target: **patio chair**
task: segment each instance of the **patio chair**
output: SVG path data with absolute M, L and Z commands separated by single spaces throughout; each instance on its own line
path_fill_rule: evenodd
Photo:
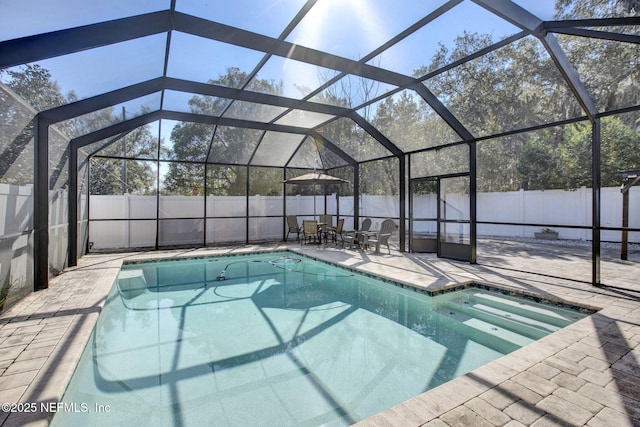
M 343 232 L 344 218 L 337 220 L 337 227 L 334 228 L 332 227 L 327 230 L 327 239 L 331 238 L 331 239 L 337 246 L 337 240 L 338 236 L 340 237 L 343 247 L 344 245 Z
M 369 231 L 372 221 L 369 217 L 363 220 L 363 221 L 359 230 L 348 230 L 344 231 L 342 236 L 343 246 L 344 248 L 344 243 L 348 241 L 350 244 L 349 248 L 351 249 L 355 245 L 359 245 L 363 238 L 363 233 Z
M 299 241 L 302 230 L 300 226 L 297 221 L 297 217 L 294 215 L 290 215 L 288 216 L 287 217 L 287 223 L 288 229 L 287 234 L 285 238 L 285 242 L 288 238 L 290 233 L 296 233 L 296 241 Z
M 388 218 L 383 221 L 381 225 L 380 230 L 376 233 L 368 233 L 366 240 L 366 245 L 370 247 L 373 244 L 375 244 L 375 253 L 380 253 L 380 245 L 383 244 L 387 246 L 388 251 L 389 255 L 390 253 L 389 239 L 397 227 L 395 223 L 392 219 Z
M 312 220 L 303 220 L 303 237 L 306 244 L 311 237 L 321 243 L 321 237 L 319 228 L 317 222 Z
M 324 224 L 322 225 L 328 229 L 333 227 L 333 216 L 331 215 L 320 215 L 319 218 L 319 223 Z

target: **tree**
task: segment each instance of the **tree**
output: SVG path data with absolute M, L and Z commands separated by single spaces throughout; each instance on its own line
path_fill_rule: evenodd
M 560 164 L 559 159 L 555 151 L 551 150 L 545 142 L 547 140 L 531 139 L 524 143 L 521 156 L 519 157 L 517 165 L 517 171 L 521 176 L 520 188 L 527 190 L 543 190 L 556 187 L 560 170 Z
M 173 194 L 191 195 L 196 187 L 199 193 L 203 193 L 204 185 L 204 167 L 202 163 L 206 160 L 209 145 L 212 135 L 211 126 L 195 123 L 191 123 L 181 122 L 173 128 L 170 139 L 174 142 L 173 147 L 170 151 L 170 157 L 181 162 L 170 163 L 168 172 L 165 177 L 162 189 L 164 193 Z M 188 163 L 182 163 L 182 161 L 189 162 L 200 162 L 200 164 Z
M 91 159 L 90 180 L 90 188 L 91 194 L 98 195 L 107 195 L 122 194 L 122 169 L 123 165 L 122 160 L 99 157 Z M 147 162 L 143 162 L 132 160 L 126 160 L 126 180 L 125 191 L 130 194 L 155 194 L 155 168 Z
M 626 170 L 640 170 L 640 130 L 633 130 L 622 121 L 621 117 L 616 116 L 602 119 L 602 145 L 601 149 L 603 158 L 601 173 L 603 186 L 619 186 L 621 182 L 621 178 L 619 172 Z
M 399 147 L 404 151 L 409 151 L 431 145 L 427 140 L 431 133 L 426 132 L 422 125 L 425 121 L 424 113 L 425 109 L 425 102 L 418 102 L 411 92 L 406 90 L 401 92 L 398 96 L 391 96 L 378 103 L 375 114 L 371 121 L 374 127 L 381 131 L 390 141 Z
M 169 169 L 164 180 L 163 191 L 174 194 L 191 195 L 194 187 L 199 189 L 199 193 L 203 190 L 204 180 L 203 165 L 189 162 L 230 163 L 242 164 L 249 160 L 261 136 L 261 131 L 223 126 L 214 126 L 190 122 L 181 122 L 173 128 L 170 139 L 172 143 L 169 153 L 170 158 L 181 161 L 169 163 Z M 234 168 L 208 168 L 208 180 L 217 184 L 209 188 L 218 195 L 237 194 L 245 184 L 234 180 L 244 176 L 237 173 L 226 174 Z M 196 95 L 188 102 L 191 113 L 218 116 L 225 110 L 229 101 L 225 99 Z M 248 74 L 236 68 L 229 68 L 226 74 L 208 83 L 232 87 L 242 87 L 248 79 Z M 263 111 L 257 104 L 234 102 L 232 106 L 235 117 L 250 118 L 262 117 Z M 263 93 L 282 94 L 282 84 L 255 78 L 247 85 L 247 89 Z M 260 194 L 266 194 L 272 191 L 266 189 L 262 192 L 252 184 L 252 188 Z M 254 184 L 259 186 L 261 179 Z
M 581 19 L 600 18 L 629 16 L 636 16 L 640 11 L 640 1 L 636 0 L 556 0 L 556 6 L 557 18 L 565 20 L 572 19 Z
M 479 137 L 584 116 L 583 110 L 542 44 L 532 37 L 527 37 L 471 61 L 466 62 L 425 81 L 426 85 L 474 136 Z M 497 191 L 514 190 L 520 187 L 531 189 L 546 188 L 574 188 L 581 185 L 591 185 L 590 123 L 586 122 L 579 126 L 565 126 L 507 136 L 478 142 L 478 190 L 483 191 Z M 600 111 L 608 111 L 638 105 L 640 100 L 640 69 L 637 65 L 637 45 L 572 36 L 556 35 Z M 618 117 L 614 133 L 611 122 L 603 125 L 603 185 L 617 185 L 617 171 L 635 163 L 631 148 L 621 149 L 617 147 L 631 143 L 640 113 L 632 112 Z M 633 15 L 637 13 L 637 1 L 617 0 L 557 0 L 558 19 L 576 19 Z M 421 76 L 467 56 L 493 43 L 490 35 L 465 33 L 456 39 L 453 47 L 440 46 L 430 63 L 417 70 L 414 75 Z
M 632 130 L 616 117 L 608 117 L 601 119 L 601 176 L 602 186 L 620 186 L 619 171 L 628 170 L 640 169 L 640 153 L 637 148 L 640 144 L 640 132 Z M 591 166 L 591 153 L 592 131 L 590 123 L 586 122 L 581 122 L 566 128 L 564 143 L 559 147 L 563 168 L 562 184 L 567 188 L 577 188 L 581 186 L 591 186 L 592 181 Z
M 103 195 L 116 194 L 122 194 L 123 186 L 122 178 L 126 175 L 126 180 L 124 187 L 125 192 L 132 194 L 154 194 L 156 189 L 156 170 L 154 161 L 134 160 L 132 159 L 151 159 L 156 157 L 158 140 L 151 132 L 149 126 L 142 126 L 123 136 L 97 153 L 97 157 L 91 162 L 90 187 L 91 193 Z M 106 156 L 123 157 L 123 144 L 125 156 L 132 160 L 114 159 L 105 158 Z M 126 168 L 124 174 L 122 168 Z
M 0 85 L 0 130 L 0 182 L 18 185 L 25 185 L 33 182 L 33 165 L 32 150 L 28 149 L 29 145 L 33 140 L 33 119 L 35 112 L 19 99 L 17 95 L 4 85 Z
M 638 48 L 636 44 L 564 35 L 557 35 L 558 39 L 565 50 L 569 59 L 583 81 L 599 110 L 607 111 L 640 104 L 640 68 L 638 64 Z M 556 7 L 558 19 L 581 19 L 637 16 L 640 11 L 640 2 L 636 0 L 557 0 Z M 608 27 L 604 30 L 639 35 L 640 31 L 637 27 L 630 26 L 621 28 Z M 639 117 L 637 113 L 623 117 L 627 125 L 632 126 Z
M 7 85 L 37 111 L 43 111 L 77 100 L 73 92 L 63 95 L 59 86 L 52 78 L 50 71 L 37 64 L 33 65 L 27 64 L 16 70 L 10 70 L 6 72 L 9 77 Z M 65 169 L 68 158 L 68 143 L 70 138 L 89 133 L 121 121 L 119 114 L 111 107 L 94 112 L 54 125 L 54 138 L 50 142 L 50 174 L 55 175 Z M 152 158 L 157 150 L 157 140 L 152 135 L 148 127 L 144 126 L 134 130 L 112 145 L 106 147 L 97 154 L 108 156 L 122 156 L 122 143 L 126 144 L 126 156 L 132 157 Z M 93 194 L 117 194 L 122 192 L 121 175 L 122 161 L 99 161 L 94 163 L 90 180 Z M 145 193 L 152 190 L 155 180 L 153 169 L 149 163 L 132 161 L 127 161 L 127 191 L 133 193 Z M 3 170 L 8 170 L 14 162 L 25 160 L 32 163 L 31 155 L 21 155 L 33 138 L 33 126 L 30 122 L 18 136 L 9 137 L 2 136 L 2 141 L 9 141 L 9 146 L 4 152 L 4 161 L 11 164 L 3 165 Z M 16 183 L 33 182 L 32 171 L 34 167 L 30 164 L 16 168 L 22 171 L 29 171 L 29 175 L 12 181 Z M 14 114 L 18 112 L 17 101 L 12 101 Z M 20 110 L 24 116 L 25 107 Z
M 71 92 L 67 97 L 63 96 L 57 83 L 52 80 L 50 72 L 37 64 L 33 65 L 28 64 L 21 67 L 1 72 L 7 75 L 6 85 L 13 93 L 3 90 L 1 102 L 3 106 L 0 116 L 3 122 L 0 147 L 2 147 L 0 166 L 1 178 L 7 182 L 22 185 L 33 182 L 32 145 L 34 129 L 32 119 L 35 114 L 30 109 L 41 111 L 55 107 L 76 99 Z M 52 158 L 50 162 L 50 171 L 59 168 L 59 158 Z M 18 97 L 22 98 L 29 107 L 22 104 Z M 57 150 L 61 157 L 65 149 Z
M 399 161 L 395 158 L 386 159 L 368 162 L 361 165 L 360 170 L 360 192 L 363 194 L 378 195 L 399 195 Z
M 61 92 L 61 90 L 57 82 L 53 81 L 50 71 L 37 64 L 26 64 L 15 70 L 10 70 L 6 71 L 10 78 L 6 84 L 24 99 L 30 105 L 37 111 L 42 111 L 62 105 L 76 100 L 76 96 L 71 92 L 65 97 Z

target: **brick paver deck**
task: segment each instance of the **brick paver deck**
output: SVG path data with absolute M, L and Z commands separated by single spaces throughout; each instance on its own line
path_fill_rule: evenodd
M 577 267 L 575 277 L 581 281 L 590 276 L 584 258 L 538 256 L 529 249 L 525 255 L 513 254 L 503 260 L 493 256 L 490 265 L 505 265 L 509 269 L 444 260 L 425 254 L 376 254 L 332 247 L 291 244 L 106 255 L 91 255 L 81 258 L 79 265 L 52 279 L 49 289 L 32 294 L 0 316 L 0 403 L 16 404 L 0 413 L 0 426 L 46 426 L 52 414 L 41 410 L 41 402 L 53 404 L 60 400 L 93 327 L 107 294 L 124 259 L 176 257 L 290 248 L 329 261 L 429 289 L 470 281 L 499 285 L 601 309 L 595 314 L 508 355 L 359 423 L 363 426 L 549 426 L 553 425 L 622 426 L 640 426 L 640 270 L 637 265 L 607 263 L 605 272 L 625 278 L 625 287 L 613 288 L 593 287 L 587 283 L 525 273 L 534 262 L 538 271 L 560 271 Z M 37 404 L 33 413 L 17 403 Z

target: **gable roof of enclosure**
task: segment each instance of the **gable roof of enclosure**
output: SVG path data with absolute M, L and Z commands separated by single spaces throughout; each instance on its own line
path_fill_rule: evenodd
M 423 2 L 414 0 L 345 2 L 287 0 L 246 5 L 243 1 L 225 5 L 225 10 L 182 0 L 150 0 L 143 2 L 109 2 L 97 10 L 83 10 L 84 1 L 58 0 L 30 11 L 26 1 L 4 9 L 4 29 L 0 36 L 0 70 L 35 62 L 51 70 L 54 78 L 77 99 L 39 113 L 47 123 L 56 123 L 111 107 L 129 106 L 136 116 L 82 135 L 73 135 L 77 147 L 119 135 L 141 125 L 164 119 L 212 125 L 240 128 L 253 129 L 266 133 L 301 135 L 293 152 L 303 148 L 309 136 L 335 155 L 333 167 L 367 160 L 326 131 L 340 121 L 359 129 L 383 148 L 375 152 L 381 158 L 431 148 L 435 145 L 468 142 L 480 136 L 471 125 L 462 122 L 430 88 L 432 79 L 442 78 L 459 65 L 471 62 L 527 37 L 534 38 L 548 54 L 582 114 L 591 120 L 601 112 L 554 34 L 560 34 L 637 44 L 640 40 L 637 31 L 627 34 L 623 29 L 639 25 L 639 17 L 594 17 L 588 20 L 546 21 L 520 6 L 528 2 L 493 0 Z M 420 102 L 448 129 L 449 140 L 419 145 L 405 143 L 372 125 L 366 109 L 404 92 Z M 441 25 L 446 16 L 453 34 L 471 24 L 495 33 L 499 40 L 453 62 L 416 74 L 416 66 L 430 59 L 415 50 L 432 52 L 438 34 L 449 30 Z M 204 112 L 192 109 L 187 101 L 197 95 L 221 101 L 222 109 Z M 234 67 L 244 73 L 244 81 L 228 82 L 213 79 Z M 354 90 L 339 100 L 328 96 L 360 84 L 370 91 L 359 95 Z M 294 156 L 285 159 L 261 158 L 261 166 L 289 166 Z M 259 79 L 283 82 L 276 94 L 259 87 Z M 394 61 L 408 49 L 423 62 Z M 242 105 L 260 106 L 255 117 L 242 117 Z M 328 36 L 327 28 L 344 39 L 338 40 Z M 373 27 L 364 34 L 360 22 Z M 215 161 L 204 153 L 205 161 Z M 70 80 L 78 86 L 66 86 Z

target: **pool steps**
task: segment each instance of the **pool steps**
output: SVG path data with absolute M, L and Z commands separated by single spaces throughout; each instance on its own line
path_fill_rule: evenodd
M 573 312 L 567 309 L 546 304 L 541 304 L 524 300 L 521 297 L 515 298 L 508 295 L 491 294 L 480 290 L 472 289 L 468 289 L 462 292 L 465 295 L 469 295 L 469 301 L 482 302 L 493 307 L 502 309 L 506 311 L 517 312 L 525 313 L 527 317 L 541 321 L 561 328 L 573 323 L 576 319 Z
M 560 329 L 558 326 L 553 325 L 518 314 L 508 311 L 483 304 L 471 303 L 467 305 L 462 305 L 457 304 L 455 308 L 465 313 L 498 326 L 506 328 L 513 328 L 514 324 L 517 325 L 519 331 L 530 338 L 537 339 L 541 338 Z
M 121 270 L 118 275 L 118 286 L 120 291 L 125 293 L 128 298 L 145 292 L 147 288 L 146 280 L 142 269 L 132 269 L 130 270 Z
M 452 320 L 454 329 L 464 334 L 475 341 L 489 346 L 505 353 L 513 351 L 553 332 L 575 321 L 570 310 L 529 301 L 524 301 L 505 295 L 490 294 L 479 289 L 468 289 L 459 293 L 445 294 L 434 301 L 434 309 L 443 319 Z

